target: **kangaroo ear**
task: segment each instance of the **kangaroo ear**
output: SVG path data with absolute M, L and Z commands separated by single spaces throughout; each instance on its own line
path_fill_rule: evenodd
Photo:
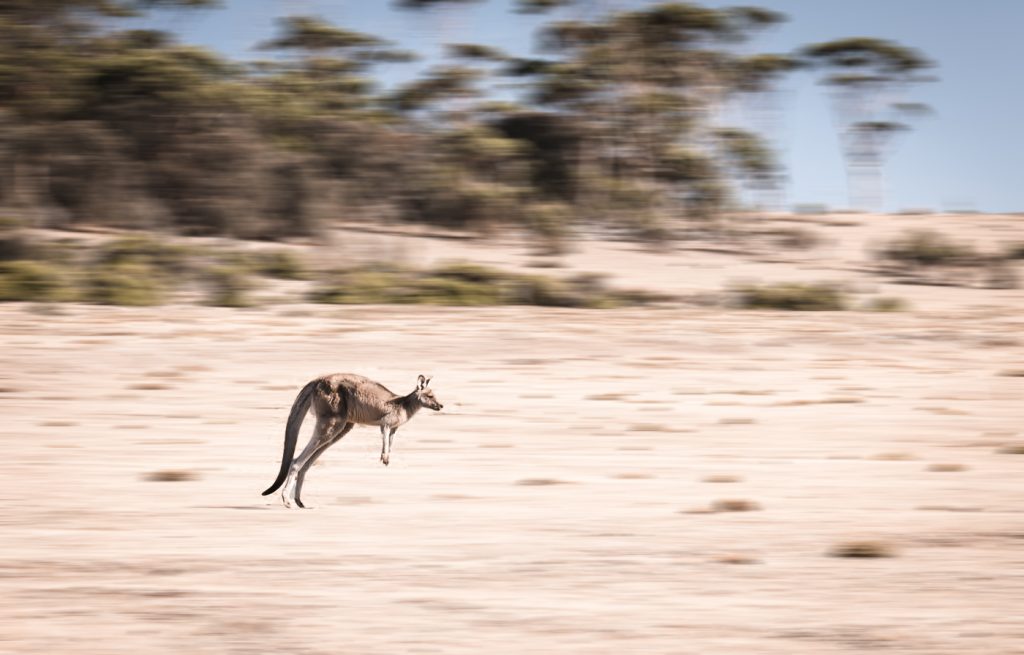
M 423 383 L 424 388 L 425 387 L 428 386 L 430 382 L 432 379 L 432 377 L 427 377 Z
M 425 388 L 428 381 L 422 374 L 418 376 L 418 384 L 417 388 L 419 389 L 423 389 Z

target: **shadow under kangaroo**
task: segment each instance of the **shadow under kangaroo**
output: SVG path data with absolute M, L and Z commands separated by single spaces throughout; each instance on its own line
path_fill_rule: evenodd
M 416 389 L 407 395 L 399 396 L 377 382 L 356 374 L 339 373 L 314 379 L 305 385 L 294 401 L 287 421 L 281 466 L 277 479 L 263 492 L 264 496 L 274 492 L 283 485 L 282 498 L 285 505 L 305 507 L 301 501 L 301 490 L 306 473 L 319 456 L 348 433 L 356 425 L 380 426 L 382 441 L 381 463 L 388 466 L 393 438 L 398 428 L 410 420 L 423 406 L 439 412 L 443 407 L 428 387 L 431 378 L 419 374 Z M 301 426 L 308 411 L 312 407 L 316 420 L 314 434 L 298 458 L 293 458 Z

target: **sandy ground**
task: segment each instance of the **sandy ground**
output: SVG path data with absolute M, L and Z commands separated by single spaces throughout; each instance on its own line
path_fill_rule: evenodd
M 567 257 L 568 270 L 615 270 L 617 283 L 700 294 L 736 279 L 845 280 L 863 293 L 907 297 L 912 311 L 819 313 L 752 312 L 694 305 L 608 311 L 282 305 L 236 310 L 180 305 L 149 309 L 0 305 L 0 460 L 5 465 L 0 507 L 0 653 L 745 653 L 1024 653 L 1024 485 L 1024 433 L 1024 291 L 895 284 L 865 270 L 865 244 L 901 226 L 925 224 L 924 217 L 858 217 L 815 228 L 827 242 L 810 251 L 788 252 L 767 245 L 739 254 L 694 245 L 655 255 L 628 244 L 584 247 Z M 259 494 L 277 472 L 285 416 L 298 388 L 317 373 L 361 372 L 404 394 L 420 372 L 429 373 L 445 411 L 421 415 L 398 432 L 390 468 L 378 464 L 378 432 L 360 427 L 329 451 L 310 473 L 303 497 L 315 510 L 289 510 Z M 532 256 L 525 248 L 351 231 L 328 257 L 348 258 L 375 246 L 421 260 L 465 257 L 525 268 Z M 941 227 L 987 245 L 1019 232 L 1020 217 L 947 217 Z M 829 556 L 831 548 L 865 540 L 895 556 L 856 560 Z M 181 481 L 153 480 L 174 471 L 188 475 Z M 721 501 L 750 511 L 713 511 Z

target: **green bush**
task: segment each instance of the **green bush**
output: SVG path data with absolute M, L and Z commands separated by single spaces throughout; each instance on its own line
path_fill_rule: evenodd
M 568 307 L 607 308 L 650 303 L 664 298 L 645 293 L 612 291 L 605 288 L 600 276 L 584 275 L 565 280 L 536 275 L 524 275 L 468 263 L 444 264 L 433 270 L 418 270 L 378 267 L 336 271 L 312 293 L 311 298 L 314 302 L 341 304 L 427 304 L 457 306 L 525 305 Z
M 837 285 L 826 283 L 778 283 L 780 284 L 742 286 L 738 290 L 740 307 L 755 309 L 773 309 L 797 311 L 837 311 L 845 309 L 847 304 L 844 292 Z
M 884 245 L 877 254 L 880 258 L 904 265 L 921 266 L 977 265 L 983 263 L 983 258 L 969 245 L 956 242 L 942 234 L 932 230 L 922 229 L 910 231 Z
M 476 282 L 458 278 L 439 276 L 429 276 L 418 280 L 413 284 L 412 294 L 408 297 L 418 303 L 460 306 L 487 306 L 504 304 L 501 286 L 485 282 Z
M 0 262 L 0 301 L 19 301 L 52 302 L 66 301 L 74 298 L 74 290 L 68 279 L 66 272 L 54 265 L 46 262 L 25 260 Z
M 249 259 L 253 271 L 261 275 L 273 278 L 289 280 L 302 280 L 307 278 L 307 274 L 299 257 L 288 251 L 276 250 L 251 253 Z
M 482 265 L 468 262 L 451 262 L 440 265 L 433 273 L 438 276 L 463 280 L 468 282 L 481 283 L 493 283 L 508 277 L 508 274 L 496 269 Z
M 536 235 L 541 242 L 541 246 L 545 254 L 554 255 L 564 254 L 566 250 L 566 241 L 573 219 L 573 212 L 571 207 L 564 203 L 549 202 L 545 203 L 532 203 L 526 206 L 523 211 L 523 219 L 528 228 Z
M 243 268 L 227 266 L 214 266 L 205 271 L 204 277 L 208 288 L 207 304 L 214 306 L 229 307 L 250 307 L 252 303 L 248 295 L 252 286 Z
M 167 290 L 163 276 L 150 265 L 134 261 L 123 260 L 116 263 L 100 263 L 86 273 L 84 299 L 88 302 L 99 304 L 134 306 L 148 306 L 161 304 L 165 299 Z
M 774 230 L 770 234 L 780 247 L 796 250 L 808 250 L 818 247 L 821 243 L 820 237 L 814 232 L 806 228 L 798 227 L 785 227 Z
M 124 264 L 143 265 L 158 273 L 173 276 L 179 276 L 190 271 L 190 252 L 183 246 L 168 244 L 148 235 L 138 235 L 121 238 L 106 244 L 101 249 L 98 261 L 101 265 L 116 266 Z

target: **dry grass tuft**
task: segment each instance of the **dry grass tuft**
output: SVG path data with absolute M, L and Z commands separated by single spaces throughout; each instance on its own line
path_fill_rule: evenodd
M 731 475 L 711 475 L 704 478 L 702 481 L 706 483 L 736 483 L 742 481 L 742 477 Z
M 143 477 L 144 480 L 154 482 L 175 482 L 194 481 L 199 479 L 199 475 L 195 472 L 182 470 L 163 470 L 146 473 Z
M 862 310 L 876 312 L 897 312 L 906 311 L 910 306 L 907 301 L 899 297 L 883 296 L 868 299 L 862 306 Z
M 661 424 L 647 423 L 641 423 L 637 424 L 634 424 L 629 427 L 629 431 L 636 432 L 671 432 L 672 430 L 667 426 Z
M 734 291 L 740 308 L 800 311 L 840 311 L 847 308 L 846 294 L 841 287 L 830 283 L 779 283 L 762 285 L 748 285 L 740 287 Z
M 620 400 L 626 398 L 628 394 L 620 393 L 602 393 L 598 394 L 593 394 L 585 397 L 586 400 L 601 401 L 611 401 Z
M 841 543 L 834 546 L 828 553 L 831 557 L 854 558 L 887 558 L 896 556 L 896 551 L 891 545 L 880 541 L 859 540 Z
M 726 553 L 713 557 L 713 561 L 717 563 L 735 565 L 750 565 L 760 563 L 760 560 L 754 557 L 747 555 L 735 553 Z
M 163 383 L 151 382 L 144 382 L 142 383 L 137 383 L 129 385 L 127 388 L 131 390 L 156 391 L 173 389 L 174 387 L 171 385 Z
M 1001 454 L 1024 455 L 1024 442 L 1019 444 L 1011 444 L 1001 447 L 996 451 Z
M 965 465 L 953 463 L 933 463 L 928 466 L 926 470 L 930 472 L 961 472 L 969 469 Z
M 760 505 L 756 502 L 744 499 L 721 499 L 712 503 L 711 510 L 715 512 L 740 512 L 757 511 L 762 509 Z
M 879 461 L 909 461 L 917 458 L 912 454 L 904 452 L 886 452 L 884 453 L 880 453 L 871 457 L 871 459 Z
M 568 482 L 562 480 L 546 478 L 528 478 L 519 480 L 514 484 L 521 486 L 547 486 L 563 484 L 568 484 Z
M 756 423 L 756 420 L 751 418 L 723 418 L 718 421 L 719 424 L 724 425 L 748 425 Z

